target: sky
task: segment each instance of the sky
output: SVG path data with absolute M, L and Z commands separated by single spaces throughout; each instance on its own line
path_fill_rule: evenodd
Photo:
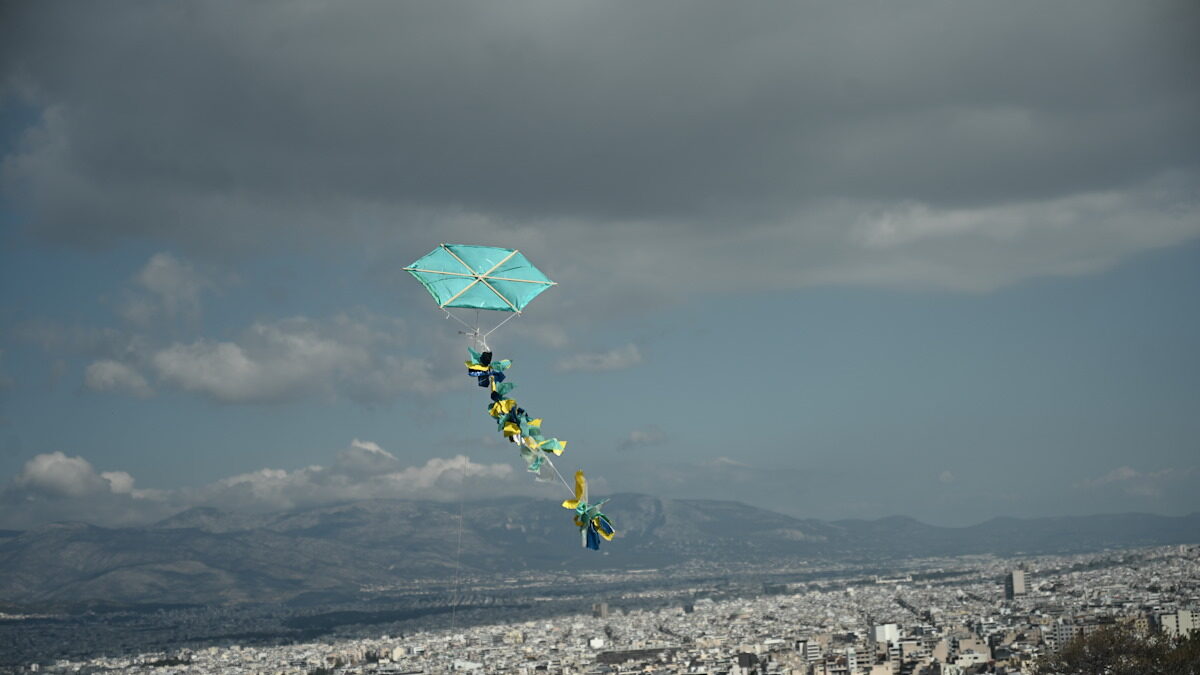
M 460 499 L 514 494 L 559 499 L 563 486 L 531 475 L 486 414 L 486 398 L 463 373 L 466 341 L 404 267 L 444 241 L 518 248 L 557 284 L 490 338 L 498 357 L 513 359 L 514 396 L 569 445 L 557 466 L 587 471 L 594 493 L 736 500 L 803 518 L 837 519 L 903 515 L 954 527 L 1001 516 L 1034 517 L 1135 511 L 1180 515 L 1200 510 L 1200 13 L 1196 2 L 941 3 L 273 2 L 127 2 L 11 2 L 0 10 L 0 529 L 22 529 L 64 519 L 117 527 L 147 523 L 195 505 L 260 512 L 364 498 Z

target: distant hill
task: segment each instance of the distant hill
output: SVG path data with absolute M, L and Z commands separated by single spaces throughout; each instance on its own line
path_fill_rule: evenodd
M 365 585 L 390 585 L 418 578 L 449 578 L 454 568 L 459 532 L 457 504 L 398 500 L 370 500 L 261 515 L 230 514 L 211 508 L 193 508 L 146 527 L 110 529 L 78 523 L 58 523 L 0 537 L 0 602 L 31 606 L 81 604 L 203 604 L 285 600 L 304 594 L 352 594 Z M 1178 517 L 1135 514 L 1029 519 L 999 518 L 969 527 L 951 528 L 928 525 L 907 517 L 832 522 L 795 518 L 733 502 L 709 500 L 671 500 L 628 494 L 614 496 L 609 512 L 619 527 L 619 538 L 597 554 L 581 549 L 568 513 L 555 502 L 514 497 L 464 504 L 461 564 L 467 571 L 508 573 L 524 570 L 628 569 L 666 566 L 683 562 L 762 563 L 777 559 L 857 560 L 971 554 L 1067 553 L 1121 547 L 1200 542 L 1200 514 Z

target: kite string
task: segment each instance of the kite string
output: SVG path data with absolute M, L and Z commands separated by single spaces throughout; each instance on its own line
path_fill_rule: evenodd
M 460 596 L 461 580 L 461 556 L 463 525 L 463 484 L 464 480 L 460 480 L 459 499 L 459 512 L 458 517 L 459 523 L 455 561 L 455 588 L 454 593 L 451 599 L 451 638 L 456 628 L 456 611 Z M 466 470 L 465 465 L 461 468 L 462 478 L 465 479 Z
M 554 464 L 548 453 L 544 453 L 546 462 L 550 467 L 571 496 L 574 496 L 574 489 L 570 486 Z
M 462 538 L 464 526 L 463 507 L 465 488 L 465 480 L 467 476 L 467 469 L 465 461 L 460 468 L 458 515 L 458 529 L 455 562 L 455 588 L 454 595 L 451 600 L 451 635 L 456 630 L 456 611 L 461 589 L 461 558 Z M 482 345 L 486 350 L 486 344 L 480 339 L 478 325 L 478 310 L 476 310 L 476 324 L 473 328 L 443 308 L 448 318 L 453 318 L 461 323 L 471 332 L 467 333 L 477 345 Z

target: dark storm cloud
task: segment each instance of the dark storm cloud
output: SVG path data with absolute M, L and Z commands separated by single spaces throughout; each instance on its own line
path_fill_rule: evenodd
M 788 267 L 787 283 L 895 281 L 984 288 L 1027 275 L 1095 270 L 1132 251 L 1195 237 L 1200 105 L 1200 11 L 1194 3 L 928 3 L 924 4 L 534 3 L 27 3 L 13 12 L 0 39 L 8 92 L 44 109 L 41 122 L 4 161 L 4 184 L 40 232 L 74 243 L 103 245 L 126 236 L 150 235 L 187 245 L 235 249 L 261 246 L 287 231 L 289 239 L 381 226 L 404 241 L 490 238 L 518 244 L 589 247 L 599 255 L 635 238 L 651 260 L 683 239 L 690 267 L 765 249 L 762 268 Z M 654 266 L 633 259 L 621 279 L 652 275 Z M 776 284 L 776 275 L 755 274 L 745 284 Z M 715 233 L 738 228 L 732 242 Z

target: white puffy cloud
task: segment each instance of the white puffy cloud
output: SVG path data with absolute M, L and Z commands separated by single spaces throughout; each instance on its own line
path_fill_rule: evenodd
M 527 489 L 509 479 L 515 476 L 511 466 L 504 464 L 479 464 L 460 454 L 448 459 L 433 458 L 418 466 L 404 466 L 389 453 L 375 453 L 360 447 L 353 447 L 339 454 L 332 466 L 310 466 L 291 471 L 269 468 L 228 477 L 196 490 L 186 491 L 180 495 L 187 503 L 263 512 L 332 502 L 376 498 L 415 498 L 440 501 L 463 496 L 474 497 L 506 494 Z
M 86 459 L 57 452 L 38 455 L 27 462 L 22 471 L 0 490 L 0 528 L 23 528 L 58 520 L 78 520 L 106 526 L 148 523 L 192 506 L 211 506 L 234 511 L 265 512 L 344 501 L 380 498 L 423 499 L 446 501 L 461 498 L 473 499 L 514 494 L 545 495 L 545 486 L 518 475 L 509 463 L 478 463 L 464 455 L 431 458 L 419 465 L 406 465 L 374 442 L 355 439 L 329 466 L 311 466 L 294 469 L 265 468 L 223 478 L 206 485 L 169 490 L 135 489 L 133 476 L 124 471 L 97 471 Z
M 91 463 L 79 456 L 68 456 L 60 450 L 37 455 L 26 462 L 22 470 L 12 481 L 12 485 L 51 497 L 77 498 L 109 494 L 141 496 L 134 488 L 134 479 L 129 473 L 122 471 L 111 471 L 97 472 Z
M 356 438 L 352 442 L 350 447 L 338 453 L 334 466 L 335 470 L 348 475 L 365 476 L 383 474 L 399 470 L 402 466 L 395 456 L 382 448 L 376 443 L 369 441 L 362 441 Z
M 108 482 L 110 491 L 116 494 L 134 494 L 134 479 L 129 473 L 122 471 L 106 471 L 99 474 L 101 478 Z
M 642 358 L 639 350 L 635 344 L 630 343 L 626 345 L 603 352 L 576 354 L 559 360 L 556 364 L 556 369 L 562 371 L 581 371 L 594 372 L 623 370 L 634 366 L 641 362 Z
M 148 397 L 158 389 L 175 389 L 194 393 L 228 404 L 276 403 L 314 397 L 346 397 L 364 404 L 392 401 L 406 394 L 436 394 L 458 380 L 449 376 L 449 365 L 459 358 L 434 360 L 411 353 L 413 343 L 434 344 L 440 356 L 449 356 L 446 340 L 413 340 L 412 332 L 434 332 L 436 324 L 411 328 L 402 320 L 357 309 L 327 317 L 298 316 L 254 321 L 231 337 L 215 338 L 201 335 L 188 340 L 169 339 L 178 331 L 164 331 L 147 320 L 165 312 L 188 313 L 198 309 L 200 292 L 212 284 L 193 270 L 190 264 L 161 253 L 154 256 L 137 277 L 144 291 L 155 291 L 145 314 L 128 329 L 71 327 L 47 320 L 35 320 L 19 325 L 19 336 L 53 354 L 83 354 L 93 359 L 84 371 L 83 381 L 88 390 Z
M 234 403 L 281 400 L 300 397 L 312 391 L 327 386 L 336 369 L 360 367 L 365 360 L 365 355 L 335 342 L 324 340 L 312 334 L 296 334 L 280 341 L 278 332 L 257 323 L 253 329 L 268 346 L 274 343 L 280 350 L 266 349 L 252 358 L 241 345 L 230 342 L 212 342 L 201 340 L 188 345 L 176 344 L 155 353 L 151 361 L 162 381 L 185 390 L 205 394 L 219 401 Z
M 92 363 L 86 368 L 84 380 L 86 386 L 95 391 L 125 393 L 140 397 L 146 397 L 152 395 L 153 391 L 146 379 L 135 369 L 123 363 L 109 359 L 104 359 Z
M 375 442 L 369 441 L 362 441 L 356 438 L 352 440 L 350 451 L 359 450 L 363 451 L 371 456 L 395 459 L 394 455 L 385 450 Z
M 954 482 L 956 479 L 955 475 L 949 470 L 943 470 L 938 476 L 939 481 L 946 484 Z
M 412 467 L 387 475 L 387 481 L 395 488 L 416 491 L 427 490 L 435 488 L 444 483 L 452 485 L 464 485 L 469 479 L 484 478 L 506 478 L 513 475 L 512 465 L 506 464 L 495 464 L 485 465 L 472 462 L 469 458 L 462 454 L 449 459 L 431 458 L 422 467 Z
M 224 403 L 266 403 L 294 400 L 313 395 L 345 395 L 364 402 L 390 400 L 405 392 L 435 393 L 446 386 L 426 360 L 396 353 L 400 322 L 369 315 L 353 318 L 342 314 L 327 321 L 298 317 L 275 321 L 259 321 L 251 325 L 236 342 L 201 339 L 188 344 L 175 343 L 155 351 L 148 360 L 162 383 L 205 396 Z
M 189 501 L 252 510 L 277 510 L 346 500 L 380 498 L 398 498 L 443 500 L 463 495 L 479 496 L 510 493 L 520 487 L 508 481 L 515 474 L 509 464 L 479 464 L 462 455 L 449 458 L 432 458 L 419 466 L 404 466 L 388 453 L 376 453 L 358 446 L 340 454 L 331 467 L 313 466 L 295 470 L 263 469 L 222 479 L 189 495 Z M 377 459 L 369 472 L 360 462 L 365 452 Z
M 81 521 L 110 526 L 119 526 L 141 524 L 162 518 L 177 509 L 162 498 L 159 492 L 135 489 L 132 475 L 123 471 L 97 471 L 90 462 L 80 456 L 69 456 L 60 451 L 38 454 L 26 462 L 21 472 L 0 488 L 0 527 L 20 529 L 54 521 Z
M 59 451 L 50 453 L 40 454 L 26 462 L 21 473 L 15 479 L 17 484 L 52 495 L 79 497 L 98 492 L 111 491 L 110 483 L 99 476 L 88 461 L 78 456 L 70 457 Z

